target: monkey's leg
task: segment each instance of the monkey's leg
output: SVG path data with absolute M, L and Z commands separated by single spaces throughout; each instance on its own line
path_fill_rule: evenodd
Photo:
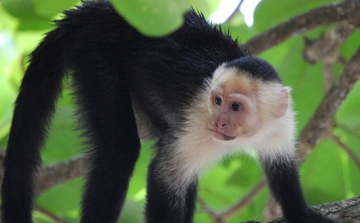
M 77 90 L 78 102 L 81 106 L 81 111 L 83 115 L 84 126 L 87 130 L 87 134 L 90 139 L 91 146 L 90 157 L 90 164 L 91 168 L 86 180 L 86 188 L 83 199 L 82 219 L 81 223 L 111 223 L 116 222 L 124 202 L 128 186 L 128 183 L 133 171 L 135 163 L 139 155 L 140 141 L 137 134 L 137 130 L 129 93 L 125 78 L 112 70 L 108 64 L 101 61 L 87 61 L 78 67 L 74 75 L 74 82 Z
M 196 207 L 197 189 L 197 180 L 194 180 L 189 186 L 187 190 L 186 196 L 185 211 L 185 218 L 184 223 L 188 223 L 192 222 L 194 216 L 194 212 Z
M 176 162 L 180 162 L 174 158 L 172 158 L 158 152 L 158 154 L 151 163 L 148 170 L 147 191 L 146 218 L 146 223 L 191 223 L 195 206 L 196 190 L 197 183 L 196 177 L 187 178 L 182 175 L 179 170 L 182 167 L 177 168 Z M 172 148 L 165 148 L 171 151 Z
M 263 165 L 267 178 L 269 187 L 275 198 L 280 204 L 282 208 L 284 215 L 289 222 L 292 223 L 298 222 L 301 223 L 307 222 L 304 217 L 307 210 L 307 206 L 304 200 L 302 192 L 300 185 L 298 173 L 297 169 L 293 160 L 280 159 L 277 161 L 263 161 Z
M 272 193 L 281 206 L 282 210 L 287 222 L 292 223 L 326 223 L 337 222 L 326 218 L 307 207 L 303 195 L 300 184 L 299 179 L 297 168 L 294 160 L 290 158 L 289 159 L 283 158 L 285 159 L 271 160 L 273 161 L 268 160 L 262 161 L 263 167 L 265 171 L 267 178 L 269 187 Z

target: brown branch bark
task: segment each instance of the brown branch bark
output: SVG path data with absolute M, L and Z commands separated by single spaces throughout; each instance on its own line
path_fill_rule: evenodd
M 326 216 L 331 218 L 340 220 L 342 222 L 351 222 L 353 223 L 360 222 L 360 196 L 349 199 L 328 204 L 325 204 L 313 207 L 316 210 Z M 286 221 L 282 218 L 280 218 L 270 222 L 268 223 L 286 223 Z
M 339 47 L 356 29 L 360 25 L 360 21 L 343 21 L 345 22 L 340 22 L 336 24 L 336 26 L 330 29 L 323 33 L 319 39 L 313 39 L 306 37 L 304 38 L 305 42 L 303 53 L 304 59 L 310 63 L 314 64 L 319 61 L 324 62 L 324 65 L 332 65 L 336 62 L 340 61 L 341 56 Z M 332 78 L 332 72 L 330 72 L 331 76 Z
M 63 183 L 76 177 L 84 175 L 86 171 L 84 159 L 84 155 L 79 157 L 73 158 L 64 162 L 59 163 L 48 166 L 41 169 L 40 168 L 39 179 L 36 191 L 36 196 L 55 186 Z
M 259 54 L 262 52 L 291 38 L 299 35 L 315 28 L 337 22 L 348 20 L 360 20 L 360 0 L 347 0 L 336 4 L 332 4 L 320 7 L 312 10 L 281 23 L 269 29 L 261 34 L 254 37 L 241 46 L 248 49 L 255 55 Z
M 44 167 L 40 168 L 38 176 L 37 185 L 35 194 L 37 196 L 46 191 L 57 185 L 61 184 L 67 181 L 75 178 L 79 176 L 83 176 L 86 173 L 87 169 L 85 164 L 85 160 L 84 156 L 79 156 L 66 161 L 54 164 Z M 3 179 L 3 160 L 7 151 L 0 149 L 0 186 Z

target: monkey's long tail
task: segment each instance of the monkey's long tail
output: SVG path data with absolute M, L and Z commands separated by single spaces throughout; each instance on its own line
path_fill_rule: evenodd
M 34 195 L 34 180 L 36 170 L 41 161 L 40 153 L 40 149 L 43 144 L 46 137 L 51 118 L 54 112 L 56 101 L 61 93 L 62 83 L 65 73 L 63 64 L 64 58 L 64 50 L 69 42 L 66 36 L 58 28 L 47 34 L 47 35 L 37 48 L 31 55 L 30 63 L 25 73 L 18 97 L 16 101 L 6 156 L 4 162 L 4 177 L 2 187 L 2 222 L 7 223 L 19 222 L 24 223 L 31 223 L 31 212 Z

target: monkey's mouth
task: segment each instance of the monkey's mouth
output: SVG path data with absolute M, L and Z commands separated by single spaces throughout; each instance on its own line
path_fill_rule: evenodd
M 237 136 L 230 136 L 225 134 L 212 129 L 208 129 L 213 137 L 219 140 L 226 141 L 234 140 Z

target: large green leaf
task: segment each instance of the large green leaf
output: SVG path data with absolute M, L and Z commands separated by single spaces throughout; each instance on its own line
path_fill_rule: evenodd
M 149 1 L 145 0 L 110 0 L 116 9 L 128 22 L 142 33 L 149 36 L 161 36 L 169 34 L 177 29 L 182 25 L 183 21 L 183 17 L 184 13 L 188 10 L 189 6 L 185 0 L 153 0 Z
M 15 18 L 8 13 L 0 3 L 0 28 L 4 30 L 12 30 L 16 28 L 17 24 L 16 18 Z
M 46 192 L 40 195 L 37 199 L 37 203 L 39 207 L 53 214 L 62 218 L 75 219 L 79 218 L 79 206 L 82 192 L 83 178 L 77 178 L 57 186 Z
M 344 154 L 344 151 L 338 149 L 332 141 L 328 140 L 322 140 L 316 147 L 307 159 L 305 163 L 302 168 L 301 172 L 303 185 L 304 194 L 309 205 L 313 205 L 320 204 L 328 202 L 332 202 L 346 198 L 345 194 L 343 169 L 343 165 L 340 159 L 341 154 Z
M 66 90 L 60 100 L 56 109 L 56 113 L 51 126 L 48 139 L 45 146 L 46 150 L 43 151 L 42 155 L 45 164 L 56 162 L 63 161 L 77 155 L 81 152 L 83 147 L 81 142 L 84 141 L 78 137 L 82 133 L 78 131 L 73 131 L 77 128 L 76 121 L 74 114 L 75 112 L 73 104 L 71 103 L 71 99 L 70 90 Z

